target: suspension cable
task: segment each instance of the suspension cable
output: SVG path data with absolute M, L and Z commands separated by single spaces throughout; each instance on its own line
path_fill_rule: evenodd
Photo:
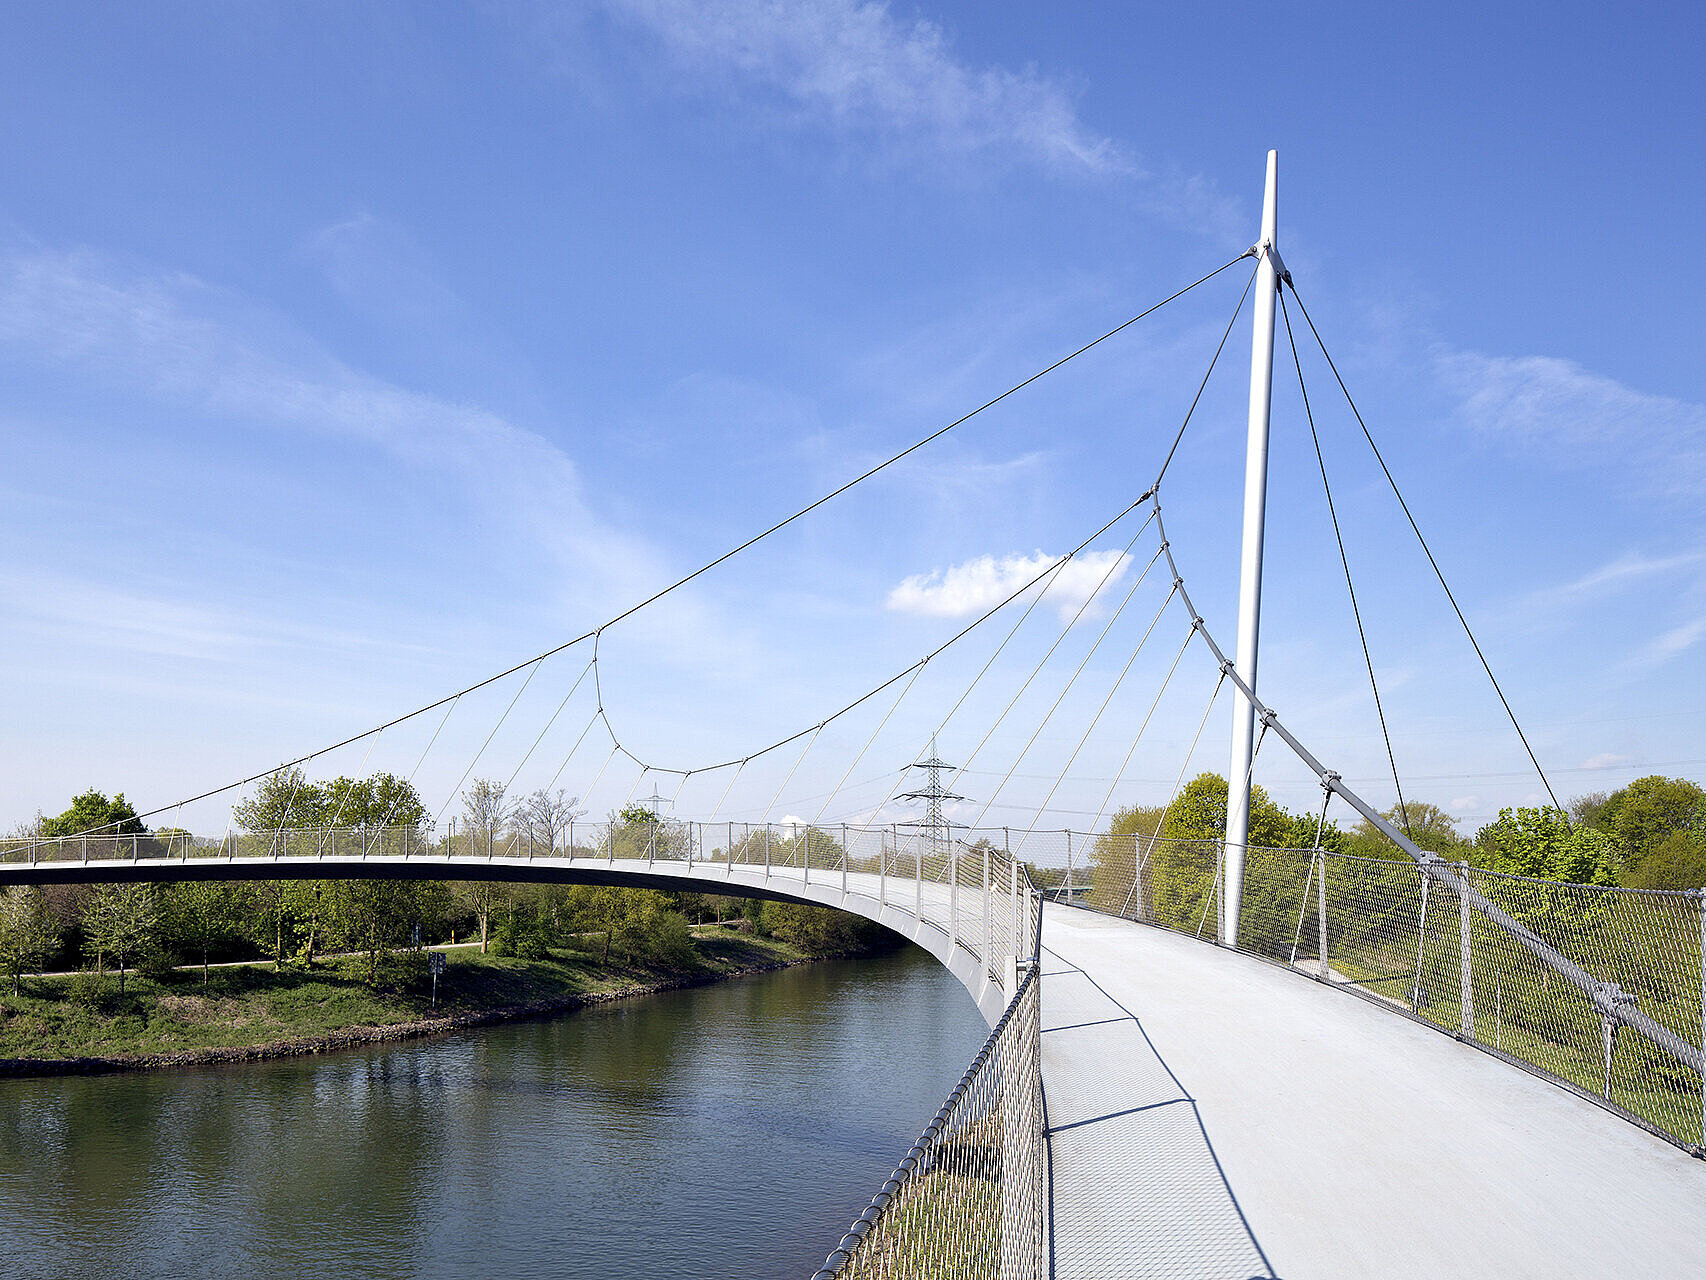
M 1351 572 L 1315 422 L 1284 295 L 1283 289 L 1279 293 L 1280 307 L 1298 379 L 1298 383 L 1322 482 L 1327 506 L 1334 532 L 1352 610 L 1397 795 L 1399 815 L 1407 835 L 1414 839 L 1392 743 Z
M 1135 594 L 1163 554 L 1159 548 L 1138 577 L 1063 687 L 990 797 L 990 802 L 998 798 L 1013 774 L 1066 698 Z M 972 826 L 980 826 L 988 808 L 987 804 Z M 1171 591 L 1166 599 L 1171 599 Z
M 1288 285 L 1357 422 L 1429 562 L 1490 682 L 1554 806 L 1562 815 L 1566 826 L 1570 827 L 1570 817 L 1559 802 L 1551 784 L 1498 681 L 1439 565 L 1336 365 L 1294 284 Z

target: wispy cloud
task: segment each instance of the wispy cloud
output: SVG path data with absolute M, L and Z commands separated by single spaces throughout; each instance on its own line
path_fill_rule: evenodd
M 1658 666 L 1675 658 L 1691 649 L 1706 636 L 1706 617 L 1701 617 L 1665 631 L 1644 646 L 1636 656 L 1635 661 L 1638 666 Z
M 431 649 L 391 634 L 370 636 L 354 630 L 305 624 L 295 619 L 246 612 L 228 602 L 213 604 L 163 593 L 117 588 L 101 583 L 55 573 L 0 573 L 0 600 L 13 620 L 29 619 L 44 637 L 56 644 L 106 648 L 121 652 L 229 663 L 247 661 L 258 648 L 310 649 L 323 653 L 347 654 L 351 649 L 371 647 L 415 657 Z
M 909 576 L 889 592 L 885 607 L 898 612 L 934 617 L 968 617 L 987 611 L 1040 574 L 1059 557 L 1039 551 L 1029 556 L 981 557 L 929 573 Z M 1131 557 L 1121 550 L 1082 552 L 1040 588 L 1066 619 L 1098 592 L 1119 582 L 1129 566 Z
M 705 76 L 733 73 L 780 95 L 796 112 L 850 133 L 877 134 L 924 144 L 942 153 L 999 155 L 1085 175 L 1137 174 L 1137 165 L 1121 146 L 1084 125 L 1068 88 L 1033 68 L 976 67 L 959 58 L 943 28 L 927 20 L 898 18 L 885 3 L 855 0 L 606 0 L 608 10 L 648 30 L 678 65 Z
M 586 505 L 577 467 L 556 445 L 488 410 L 423 394 L 352 369 L 284 322 L 190 276 L 123 268 L 92 254 L 33 251 L 0 258 L 0 347 L 205 413 L 233 421 L 358 439 L 416 467 L 454 473 L 501 518 L 518 523 L 536 548 L 572 570 L 580 583 L 618 600 L 632 593 L 632 582 L 661 576 L 648 548 L 602 524 Z
M 1604 465 L 1613 461 L 1633 463 L 1632 482 L 1643 489 L 1693 499 L 1706 483 L 1706 406 L 1636 390 L 1563 359 L 1542 356 L 1496 357 L 1470 352 L 1439 351 L 1434 366 L 1448 392 L 1458 398 L 1464 418 L 1476 429 L 1551 453 L 1566 464 Z

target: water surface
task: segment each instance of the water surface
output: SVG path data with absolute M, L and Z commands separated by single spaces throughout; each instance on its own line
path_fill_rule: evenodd
M 185 1071 L 0 1083 L 0 1277 L 600 1277 L 804 1277 L 816 1268 L 959 1077 L 986 1032 L 963 988 L 922 951 L 912 948 L 870 959 L 828 962 L 585 1010 L 568 1016 L 320 1057 Z

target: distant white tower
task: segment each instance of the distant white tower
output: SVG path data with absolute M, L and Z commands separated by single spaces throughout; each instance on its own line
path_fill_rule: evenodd
M 924 802 L 925 812 L 922 821 L 915 823 L 937 849 L 945 847 L 950 839 L 950 823 L 943 810 L 944 802 L 963 801 L 965 797 L 949 791 L 942 785 L 941 772 L 957 768 L 938 758 L 935 739 L 933 735 L 928 759 L 914 763 L 908 768 L 926 770 L 928 781 L 922 788 L 900 795 L 901 801 Z

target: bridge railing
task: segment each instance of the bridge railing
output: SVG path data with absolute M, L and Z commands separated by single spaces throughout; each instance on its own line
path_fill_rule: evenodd
M 1046 1273 L 1045 1145 L 1040 1044 L 1041 1004 L 1041 897 L 1024 868 L 1016 868 L 1026 906 L 1022 925 L 1029 933 L 1021 945 L 1028 957 L 1015 993 L 985 1044 L 927 1127 L 812 1280 L 910 1280 L 921 1277 L 951 1277 L 955 1280 L 1040 1280 Z M 993 852 L 991 845 L 955 841 L 956 850 L 943 858 L 981 862 Z
M 1371 859 L 1321 851 L 1251 847 L 1247 852 L 1238 949 L 1353 992 L 1590 1096 L 1690 1151 L 1706 1147 L 1706 1082 L 1701 1071 L 1706 1003 L 1701 957 L 1706 940 L 1706 904 L 1700 891 L 1648 891 L 1531 879 L 1454 864 L 1456 891 L 1410 860 Z M 1075 874 L 1089 886 L 1072 897 L 1076 905 L 1213 940 L 1218 936 L 1220 843 L 1105 835 L 1077 839 Z M 1063 834 L 1026 850 L 1052 861 L 1067 856 Z M 1561 957 L 1579 976 L 1571 978 L 1547 953 Z

